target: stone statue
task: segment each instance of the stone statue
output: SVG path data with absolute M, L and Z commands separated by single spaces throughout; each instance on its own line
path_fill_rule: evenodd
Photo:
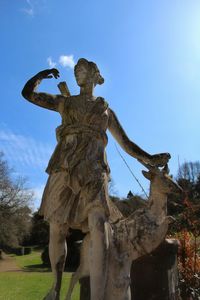
M 166 167 L 161 170 L 148 164 L 144 164 L 149 170 L 149 172 L 143 171 L 143 175 L 150 181 L 150 194 L 146 206 L 138 209 L 128 217 L 124 217 L 120 220 L 114 223 L 111 221 L 105 222 L 108 259 L 107 280 L 104 298 L 104 300 L 130 300 L 130 292 L 129 288 L 130 284 L 130 270 L 133 261 L 151 252 L 158 247 L 165 237 L 168 229 L 168 225 L 171 221 L 172 218 L 167 216 L 167 198 L 168 194 L 177 194 L 182 192 L 181 188 L 172 179 L 168 174 L 168 171 Z M 72 276 L 67 295 L 65 300 L 71 300 L 71 296 L 74 286 L 79 279 L 90 275 L 89 262 L 90 232 L 85 237 L 81 249 L 80 265 L 76 272 Z
M 45 298 L 47 300 L 58 300 L 59 298 L 63 269 L 67 253 L 66 238 L 69 227 L 77 229 L 90 233 L 90 251 L 89 260 L 91 295 L 91 300 L 104 300 L 106 280 L 106 266 L 105 224 L 109 219 L 113 222 L 121 218 L 121 214 L 111 203 L 108 196 L 107 186 L 109 178 L 109 167 L 106 158 L 105 150 L 107 143 L 106 129 L 108 129 L 123 149 L 133 157 L 147 164 L 154 166 L 164 166 L 171 156 L 167 153 L 150 155 L 139 147 L 128 138 L 115 114 L 102 97 L 95 97 L 92 92 L 97 84 L 103 84 L 104 80 L 96 64 L 82 58 L 76 64 L 74 71 L 77 83 L 80 87 L 80 94 L 75 96 L 53 95 L 34 91 L 42 80 L 51 77 L 59 78 L 59 73 L 57 69 L 50 69 L 42 71 L 37 74 L 26 83 L 21 94 L 29 101 L 41 107 L 55 111 L 61 115 L 62 123 L 56 130 L 57 145 L 46 170 L 49 176 L 43 195 L 40 212 L 50 224 L 50 237 L 49 250 L 51 265 L 54 276 L 53 287 Z

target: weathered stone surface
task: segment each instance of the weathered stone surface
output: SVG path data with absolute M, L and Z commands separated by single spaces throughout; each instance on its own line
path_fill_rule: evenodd
M 89 268 L 91 292 L 91 300 L 128 300 L 127 291 L 129 284 L 129 277 L 131 261 L 153 250 L 163 239 L 166 231 L 168 222 L 165 207 L 161 207 L 157 200 L 151 202 L 150 208 L 136 211 L 131 217 L 126 220 L 118 209 L 109 199 L 107 186 L 110 170 L 107 162 L 105 150 L 107 143 L 106 131 L 109 130 L 118 143 L 128 154 L 142 162 L 156 167 L 153 172 L 159 172 L 158 167 L 163 167 L 168 161 L 171 156 L 167 153 L 151 155 L 144 151 L 128 138 L 117 117 L 106 101 L 102 98 L 93 96 L 94 87 L 98 84 L 102 84 L 104 80 L 95 63 L 80 59 L 75 67 L 75 75 L 77 83 L 80 87 L 80 95 L 71 96 L 65 84 L 58 85 L 63 95 L 53 95 L 45 93 L 36 92 L 37 85 L 44 79 L 59 77 L 59 71 L 55 69 L 44 70 L 38 73 L 25 84 L 22 94 L 27 100 L 39 106 L 59 113 L 63 123 L 56 129 L 57 145 L 46 170 L 49 175 L 43 196 L 40 212 L 50 222 L 50 238 L 49 251 L 52 269 L 54 274 L 54 281 L 52 289 L 45 298 L 49 300 L 59 300 L 62 274 L 66 257 L 66 237 L 69 227 L 89 232 L 89 255 L 83 255 L 83 264 Z M 123 257 L 128 257 L 127 261 L 123 264 Z M 164 191 L 160 191 L 162 198 Z M 111 278 L 114 273 L 115 279 Z
M 142 257 L 137 260 L 133 262 L 131 270 L 131 282 L 132 300 L 162 300 L 175 300 L 179 299 L 178 283 L 177 262 L 178 242 L 175 240 L 165 240 L 157 249 L 150 254 Z
M 104 297 L 105 300 L 129 300 L 130 296 L 128 295 L 130 283 L 130 272 L 132 261 L 136 260 L 140 257 L 142 257 L 156 249 L 164 239 L 168 228 L 168 222 L 169 220 L 166 213 L 167 194 L 173 192 L 179 192 L 180 188 L 167 174 L 165 170 L 160 170 L 157 168 L 150 167 L 150 171 L 143 174 L 150 179 L 150 196 L 146 206 L 143 208 L 137 210 L 127 218 L 123 218 L 113 224 L 111 221 L 105 223 L 105 229 L 107 248 L 107 273 L 105 274 L 107 278 Z M 74 284 L 82 277 L 90 274 L 89 263 L 90 234 L 88 234 L 85 238 L 82 245 L 81 252 L 80 266 L 73 276 L 66 300 L 72 299 L 70 297 Z M 169 283 L 173 294 L 173 284 L 177 285 L 173 279 L 173 272 L 171 272 L 172 278 L 169 282 L 165 280 L 164 285 L 166 289 Z M 162 251 L 163 255 L 167 255 L 167 246 Z M 168 240 L 167 245 L 173 246 Z M 165 265 L 164 267 L 165 272 L 167 272 Z

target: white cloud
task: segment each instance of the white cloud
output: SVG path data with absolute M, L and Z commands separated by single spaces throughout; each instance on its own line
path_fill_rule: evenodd
M 47 12 L 49 7 L 48 5 L 47 0 L 23 0 L 24 4 L 24 7 L 19 10 L 30 17 L 34 17 L 37 12 L 37 14 L 46 13 L 46 10 Z
M 35 13 L 33 3 L 32 4 L 31 0 L 26 0 L 26 2 L 28 6 L 27 8 L 23 8 L 20 10 L 30 16 L 34 16 Z
M 59 58 L 59 62 L 61 66 L 66 67 L 73 68 L 75 66 L 74 57 L 73 55 L 68 55 L 70 56 L 66 55 L 61 55 Z
M 47 60 L 47 62 L 50 68 L 56 68 L 54 67 L 58 64 L 56 62 L 52 61 L 52 57 L 48 57 Z
M 45 144 L 30 137 L 29 137 L 14 133 L 8 129 L 0 129 L 0 137 L 1 151 L 3 151 L 6 156 L 6 158 L 10 161 L 12 165 L 21 165 L 21 167 L 27 168 L 44 170 L 53 151 L 53 147 L 47 144 Z
M 45 185 L 40 185 L 40 186 L 32 188 L 31 191 L 33 191 L 34 197 L 36 200 L 41 201 Z

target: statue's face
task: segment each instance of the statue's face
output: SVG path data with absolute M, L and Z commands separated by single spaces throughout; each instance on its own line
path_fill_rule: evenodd
M 87 83 L 88 75 L 88 68 L 83 64 L 79 64 L 81 65 L 77 65 L 75 72 L 75 75 L 77 83 L 80 87 L 85 85 Z

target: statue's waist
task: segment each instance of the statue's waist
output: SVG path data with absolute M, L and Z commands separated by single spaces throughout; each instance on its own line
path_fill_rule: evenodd
M 96 126 L 81 125 L 77 125 L 77 124 L 75 125 L 61 125 L 56 128 L 56 137 L 58 142 L 65 136 L 75 134 L 84 134 L 91 135 L 91 137 L 96 137 L 97 139 L 101 139 L 103 140 L 105 145 L 106 145 L 108 140 L 107 137 L 105 130 L 100 129 Z

